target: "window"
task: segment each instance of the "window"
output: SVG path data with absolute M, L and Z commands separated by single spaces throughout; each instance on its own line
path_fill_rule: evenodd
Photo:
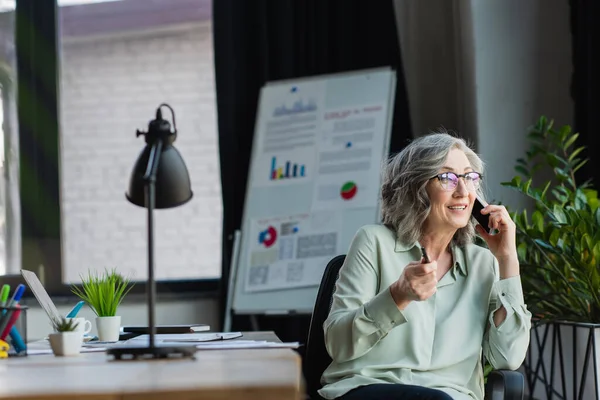
M 54 121 L 59 120 L 58 134 L 59 146 L 55 145 L 57 128 L 49 127 L 38 117 L 31 127 L 21 127 L 21 153 L 31 154 L 33 161 L 23 161 L 29 180 L 14 188 L 23 198 L 23 230 L 16 235 L 22 239 L 23 268 L 36 269 L 51 294 L 68 294 L 66 284 L 75 283 L 90 270 L 116 267 L 137 281 L 145 281 L 147 271 L 146 210 L 130 204 L 125 198 L 130 172 L 145 143 L 135 135 L 137 129 L 146 129 L 159 104 L 167 103 L 175 109 L 178 133 L 175 145 L 185 160 L 192 181 L 193 199 L 182 207 L 155 211 L 155 237 L 156 275 L 159 291 L 214 289 L 221 272 L 222 201 L 220 184 L 213 56 L 211 0 L 58 0 L 58 106 L 52 103 L 54 97 L 39 91 L 36 79 L 52 79 L 53 74 L 38 66 L 48 58 L 48 45 L 54 25 L 46 16 L 54 10 L 53 0 L 23 2 L 24 14 L 33 22 L 21 25 L 22 43 L 16 50 L 16 54 L 39 54 L 38 63 L 26 60 L 22 80 L 33 89 L 27 93 L 36 111 L 55 110 Z M 14 37 L 14 1 L 0 0 L 0 45 Z M 14 95 L 1 84 L 5 142 L 11 145 L 17 126 L 10 125 L 11 137 L 7 133 L 7 120 L 17 107 Z M 18 121 L 32 120 L 19 99 Z M 2 264 L 0 272 L 18 272 L 22 262 L 19 258 L 13 271 Z M 8 241 L 0 243 L 0 252 L 6 242 L 8 255 L 16 243 Z M 0 52 L 0 66 L 8 65 L 5 54 Z M 48 158 L 44 152 L 47 148 L 59 154 Z M 6 192 L 1 190 L 1 206 L 5 206 Z M 172 119 L 165 108 L 163 118 Z M 3 165 L 16 160 L 11 156 Z M 0 223 L 5 212 L 0 209 Z
M 21 264 L 19 191 L 18 178 L 18 134 L 15 111 L 15 96 L 16 72 L 14 45 L 14 2 L 0 0 L 0 154 L 0 275 L 18 273 Z
M 178 136 L 175 145 L 185 159 L 192 181 L 193 199 L 186 205 L 172 209 L 155 211 L 156 280 L 173 281 L 218 278 L 221 272 L 221 242 L 222 208 L 219 172 L 210 1 L 168 0 L 121 0 L 70 5 L 59 0 L 61 58 L 60 65 L 60 143 L 62 249 L 63 283 L 77 282 L 88 270 L 117 267 L 135 280 L 145 280 L 147 276 L 146 210 L 126 202 L 125 194 L 133 164 L 144 145 L 143 138 L 135 138 L 136 129 L 147 130 L 147 122 L 152 119 L 158 105 L 165 102 L 175 108 Z M 169 111 L 164 109 L 163 117 L 170 119 Z

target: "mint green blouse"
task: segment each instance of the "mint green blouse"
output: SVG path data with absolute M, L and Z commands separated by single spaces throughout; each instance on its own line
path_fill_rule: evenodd
M 453 265 L 437 284 L 437 292 L 425 301 L 411 303 L 402 311 L 398 309 L 390 294 L 389 286 L 400 277 L 403 269 L 408 263 L 421 258 L 419 243 L 407 245 L 400 242 L 393 231 L 382 225 L 368 225 L 360 229 L 354 237 L 338 279 L 330 313 L 324 325 L 326 347 L 333 360 L 322 376 L 323 387 L 319 392 L 324 398 L 334 399 L 359 386 L 378 383 L 401 383 L 440 389 L 456 399 L 483 399 L 483 374 L 481 362 L 482 353 L 495 369 L 517 369 L 523 362 L 529 343 L 531 314 L 525 305 L 519 276 L 499 280 L 498 262 L 489 250 L 473 244 L 452 248 Z M 493 313 L 502 306 L 508 311 L 506 318 L 497 328 L 493 321 Z

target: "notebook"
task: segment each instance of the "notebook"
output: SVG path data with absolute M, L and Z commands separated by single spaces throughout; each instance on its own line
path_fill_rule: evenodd
M 179 334 L 192 333 L 206 331 L 210 330 L 210 326 L 203 324 L 191 324 L 187 325 L 156 325 L 156 334 Z M 149 334 L 148 326 L 123 326 L 123 332 L 128 333 Z

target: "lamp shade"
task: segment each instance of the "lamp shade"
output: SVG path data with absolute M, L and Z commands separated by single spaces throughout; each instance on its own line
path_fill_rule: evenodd
M 155 208 L 160 209 L 176 207 L 189 201 L 193 196 L 189 174 L 186 166 L 180 154 L 176 148 L 170 144 L 166 144 L 162 149 L 158 161 L 155 186 Z M 140 154 L 136 162 L 130 178 L 129 188 L 126 194 L 127 199 L 132 203 L 142 207 L 146 207 L 145 198 L 145 190 L 146 180 L 144 178 L 152 148 L 151 144 L 147 144 Z

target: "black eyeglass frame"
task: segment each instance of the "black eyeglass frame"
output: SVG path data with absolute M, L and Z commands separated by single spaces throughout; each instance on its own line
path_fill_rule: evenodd
M 449 171 L 448 172 L 444 172 L 437 175 L 429 179 L 437 179 L 444 190 L 449 191 L 455 190 L 458 185 L 458 181 L 461 178 L 465 179 L 469 175 L 475 174 L 478 176 L 477 181 L 479 182 L 483 179 L 483 175 L 480 173 L 475 171 L 471 171 L 463 174 L 457 174 L 453 172 Z M 456 183 L 457 181 L 457 186 L 451 189 L 447 189 L 443 187 L 442 183 L 442 179 L 446 178 L 446 179 L 451 180 L 447 178 L 448 173 L 457 177 Z M 474 184 L 474 190 L 478 189 L 481 183 L 478 183 L 476 187 Z M 471 178 L 471 182 L 475 182 L 475 180 Z M 466 179 L 465 181 L 464 180 L 466 186 Z M 446 175 L 446 177 L 443 176 Z

